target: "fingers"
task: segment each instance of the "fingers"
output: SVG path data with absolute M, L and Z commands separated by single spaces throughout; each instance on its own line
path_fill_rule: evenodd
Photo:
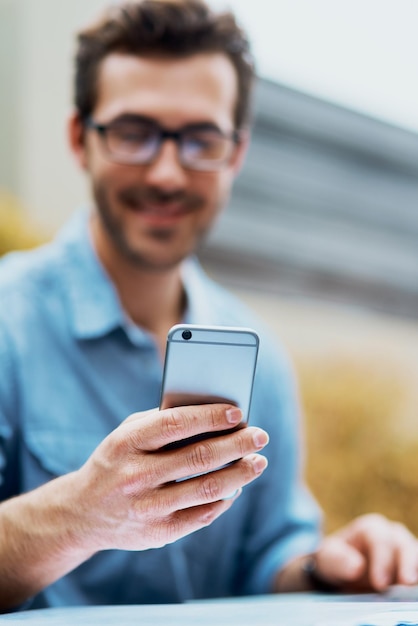
M 86 511 L 85 524 L 88 529 L 94 527 L 99 549 L 148 549 L 164 545 L 210 523 L 230 507 L 235 499 L 231 494 L 240 493 L 241 488 L 259 476 L 267 465 L 267 460 L 257 454 L 268 442 L 268 434 L 256 427 L 237 428 L 243 415 L 240 410 L 227 404 L 175 408 L 162 411 L 154 410 L 133 414 L 105 438 L 81 469 L 83 488 L 82 493 L 88 492 L 93 501 Z M 173 448 L 166 445 L 178 441 L 182 442 L 182 447 Z M 200 436 L 198 441 L 183 441 L 196 435 Z
M 391 539 L 393 546 L 391 555 L 386 555 L 386 570 L 385 568 L 386 580 L 381 581 L 382 588 L 386 588 L 389 584 L 413 585 L 418 583 L 418 543 L 414 536 L 410 533 L 406 527 L 398 523 L 391 523 L 392 528 Z M 378 575 L 377 565 L 373 574 L 374 580 Z M 376 556 L 376 560 L 380 557 Z
M 135 507 L 135 514 L 138 519 L 146 518 L 149 522 L 145 526 L 152 529 L 152 547 L 158 547 L 210 524 L 225 511 L 229 509 L 242 492 L 242 487 L 257 478 L 267 466 L 267 459 L 259 455 L 251 455 L 234 464 L 211 473 L 176 483 L 170 483 L 150 492 L 147 497 L 138 498 Z
M 355 545 L 366 555 L 368 562 L 369 582 L 372 588 L 380 591 L 385 589 L 392 584 L 413 584 L 417 582 L 418 555 L 418 545 L 416 540 L 406 527 L 401 524 L 390 521 L 380 515 L 372 514 L 361 517 L 354 521 L 352 535 L 349 539 Z
M 234 497 L 228 500 L 220 500 L 207 504 L 176 511 L 160 522 L 159 526 L 156 530 L 160 532 L 161 538 L 155 542 L 155 547 L 160 547 L 169 542 L 170 543 L 186 535 L 196 531 L 206 526 L 208 526 L 230 508 L 235 501 L 240 496 L 241 492 L 240 490 Z
M 233 428 L 239 425 L 242 419 L 242 412 L 236 407 L 226 404 L 208 404 L 206 405 L 177 407 L 160 411 L 156 410 L 133 414 L 123 423 L 122 427 L 129 435 L 132 445 L 142 451 L 155 451 L 175 442 L 178 442 L 203 433 L 216 432 Z
M 124 442 L 129 441 L 131 450 L 139 460 L 139 454 L 145 451 L 148 455 L 148 461 L 138 466 L 138 480 L 146 479 L 148 487 L 158 487 L 166 483 L 214 471 L 225 465 L 259 451 L 268 443 L 268 434 L 259 428 L 252 427 L 232 429 L 239 424 L 242 417 L 241 411 L 235 407 L 221 404 L 183 407 L 161 411 L 153 411 L 130 416 L 119 432 L 120 441 Z M 197 441 L 191 442 L 191 437 L 204 434 L 203 438 Z M 182 447 L 171 449 L 169 444 L 182 443 Z M 135 478 L 131 476 L 130 486 L 135 490 Z M 217 433 L 223 436 L 213 436 Z
M 342 582 L 358 582 L 366 588 L 378 591 L 382 591 L 392 584 L 416 584 L 418 580 L 418 543 L 414 536 L 401 524 L 390 521 L 380 515 L 372 514 L 359 517 L 339 532 L 323 541 L 318 560 L 327 579 L 334 580 L 336 576 L 340 576 Z M 365 567 L 359 569 L 355 576 L 355 556 L 356 552 L 359 559 L 363 559 Z M 341 560 L 345 552 L 344 563 L 339 565 L 337 555 L 339 550 Z M 352 575 L 348 572 L 352 567 Z
M 396 582 L 396 577 L 398 550 L 393 545 L 393 539 L 387 536 L 384 529 L 376 528 L 373 538 L 371 536 L 367 537 L 368 542 L 366 548 L 368 550 L 369 572 L 369 581 L 372 588 L 378 591 L 383 591 L 391 584 Z
M 163 486 L 160 491 L 160 496 L 167 510 L 175 511 L 227 499 L 234 493 L 257 478 L 267 468 L 267 458 L 257 454 L 252 454 L 231 465 L 209 473 L 177 483 L 173 483 Z
M 269 439 L 266 432 L 256 427 L 249 427 L 214 438 L 208 438 L 189 445 L 179 450 L 171 451 L 162 451 L 154 454 L 159 470 L 165 482 L 172 481 L 211 472 L 227 464 L 259 451 L 267 444 Z M 160 477 L 156 475 L 157 482 Z
M 352 582 L 360 579 L 364 574 L 366 570 L 366 560 L 360 552 L 338 536 L 330 536 L 324 540 L 316 555 L 316 568 L 321 577 L 326 581 L 337 586 L 343 585 L 348 582 Z
M 411 585 L 418 584 L 418 543 L 415 537 L 404 527 L 402 527 L 405 535 L 398 548 L 397 584 Z

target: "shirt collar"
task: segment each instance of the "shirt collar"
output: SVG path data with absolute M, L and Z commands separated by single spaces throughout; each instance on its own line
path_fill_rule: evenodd
M 58 235 L 57 242 L 64 250 L 63 268 L 64 282 L 68 304 L 68 315 L 74 336 L 79 339 L 94 339 L 108 334 L 118 328 L 123 328 L 133 343 L 149 345 L 152 340 L 150 334 L 135 326 L 127 317 L 111 280 L 99 260 L 92 244 L 89 227 L 89 214 L 86 210 L 76 213 Z M 190 258 L 184 262 L 182 269 L 182 278 L 187 298 L 187 306 L 184 317 L 184 322 L 198 324 L 214 324 L 218 323 L 207 287 L 210 281 L 202 269 L 196 258 Z
M 92 339 L 107 334 L 116 328 L 126 325 L 125 315 L 117 293 L 95 253 L 90 237 L 88 224 L 89 218 L 89 213 L 84 211 L 76 214 L 58 235 L 57 244 L 64 247 L 64 260 L 63 264 L 64 280 L 68 302 L 68 313 L 74 336 L 80 339 Z

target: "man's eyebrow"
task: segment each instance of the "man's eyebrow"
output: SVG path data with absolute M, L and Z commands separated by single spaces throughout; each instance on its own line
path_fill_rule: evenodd
M 220 134 L 224 134 L 217 124 L 207 121 L 200 122 L 192 123 L 182 126 L 179 130 L 186 131 L 208 131 L 215 132 Z
M 135 114 L 131 113 L 124 113 L 119 115 L 112 119 L 110 123 L 114 124 L 117 123 L 144 123 L 158 125 L 158 122 L 154 118 L 142 115 Z
M 110 124 L 129 123 L 127 124 L 144 123 L 154 125 L 168 130 L 169 128 L 159 123 L 156 119 L 148 116 L 130 113 L 123 113 L 112 119 Z M 198 122 L 194 122 L 175 128 L 171 129 L 178 132 L 186 131 L 187 132 L 206 131 L 215 132 L 220 134 L 224 134 L 216 123 L 209 121 L 202 121 Z

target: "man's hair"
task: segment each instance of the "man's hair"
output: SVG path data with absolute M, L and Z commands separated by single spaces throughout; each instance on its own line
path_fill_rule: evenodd
M 230 12 L 215 13 L 201 0 L 129 0 L 110 6 L 96 23 L 79 32 L 77 40 L 78 44 L 75 60 L 75 106 L 83 121 L 91 114 L 97 101 L 98 77 L 101 62 L 110 54 L 117 53 L 147 57 L 165 57 L 182 58 L 201 53 L 223 53 L 230 59 L 236 71 L 238 80 L 238 94 L 234 116 L 235 128 L 240 129 L 248 124 L 250 119 L 251 96 L 254 73 L 254 65 L 247 37 Z

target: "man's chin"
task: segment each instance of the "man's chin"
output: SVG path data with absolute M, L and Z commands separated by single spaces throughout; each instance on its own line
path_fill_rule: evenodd
M 147 252 L 143 250 L 137 250 L 131 247 L 129 250 L 125 249 L 125 258 L 133 267 L 146 271 L 158 273 L 170 271 L 179 266 L 189 255 L 190 251 L 179 252 L 171 254 L 163 253 L 157 251 L 153 252 Z
M 175 261 L 171 260 L 166 261 L 159 259 L 156 262 L 152 259 L 139 258 L 137 257 L 132 260 L 132 265 L 136 267 L 139 270 L 150 273 L 156 274 L 161 274 L 173 271 L 180 266 L 184 258 Z

